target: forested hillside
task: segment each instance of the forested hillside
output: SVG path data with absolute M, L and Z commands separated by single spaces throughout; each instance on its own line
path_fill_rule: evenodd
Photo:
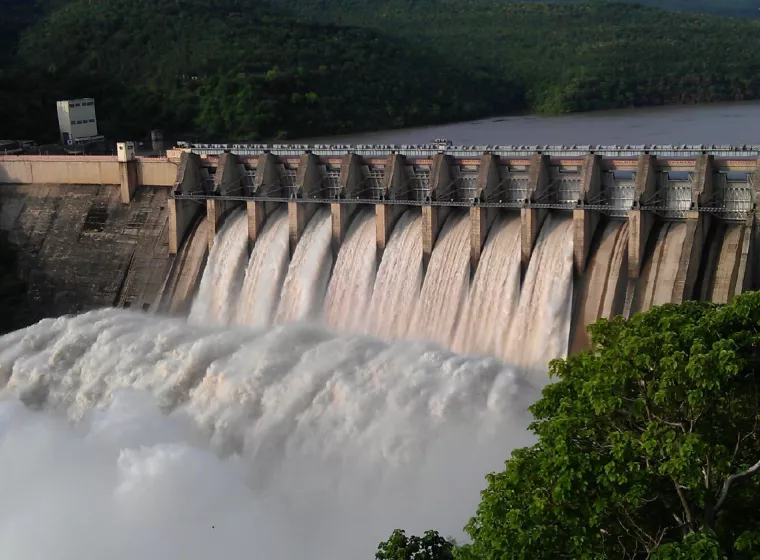
M 102 132 L 111 137 L 143 137 L 150 128 L 211 139 L 250 140 L 297 137 L 462 120 L 494 114 L 529 111 L 554 113 L 642 105 L 760 98 L 760 22 L 662 11 L 630 3 L 519 3 L 503 0 L 271 0 L 272 4 L 251 0 L 0 0 L 3 11 L 0 66 L 0 136 L 43 139 L 56 136 L 55 99 L 80 96 L 95 96 Z
M 576 3 L 520 3 L 501 0 L 387 0 L 380 2 L 357 0 L 276 0 L 309 17 L 351 25 L 365 25 L 443 52 L 461 68 L 472 68 L 497 78 L 518 80 L 528 110 L 554 113 L 642 105 L 752 99 L 760 97 L 760 60 L 756 55 L 760 46 L 760 22 L 663 11 L 637 4 L 604 2 Z
M 424 123 L 477 116 L 506 110 L 512 105 L 509 92 L 488 78 L 446 71 L 446 59 L 425 49 L 412 49 L 403 41 L 391 41 L 372 30 L 297 22 L 252 0 L 71 0 L 21 37 L 13 79 L 3 80 L 4 94 L 17 102 L 3 121 L 15 124 L 16 135 L 31 136 L 30 128 L 40 135 L 48 124 L 55 124 L 54 99 L 75 96 L 95 96 L 104 133 L 114 135 L 137 135 L 155 126 L 182 133 L 197 132 L 206 137 L 256 139 Z

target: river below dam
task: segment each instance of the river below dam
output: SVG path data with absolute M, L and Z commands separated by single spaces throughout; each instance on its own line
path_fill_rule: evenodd
M 357 213 L 336 256 L 330 251 L 330 213 L 320 210 L 310 220 L 290 259 L 287 214 L 283 208 L 269 218 L 249 255 L 245 211 L 230 215 L 216 237 L 188 316 L 170 318 L 121 308 L 48 319 L 0 338 L 0 558 L 198 560 L 218 557 L 266 560 L 369 560 L 395 527 L 417 535 L 430 528 L 464 541 L 463 527 L 477 506 L 486 474 L 502 468 L 512 449 L 532 443 L 527 409 L 548 381 L 547 361 L 567 354 L 573 294 L 571 221 L 568 216 L 550 215 L 543 226 L 521 285 L 519 217 L 503 214 L 491 226 L 475 276 L 469 274 L 469 230 L 464 213 L 450 213 L 423 275 L 421 213 L 410 209 L 398 219 L 379 264 L 376 260 L 374 213 Z M 418 129 L 391 131 L 317 140 L 326 143 L 426 143 L 440 136 L 462 145 L 629 144 L 759 144 L 760 103 L 643 109 L 554 117 L 510 117 Z M 600 309 L 625 265 L 627 223 L 606 226 L 597 263 L 589 269 L 589 298 Z M 658 233 L 658 267 L 670 271 L 682 244 L 681 228 L 670 225 Z M 645 286 L 642 308 L 664 301 L 657 290 L 674 279 L 661 277 Z

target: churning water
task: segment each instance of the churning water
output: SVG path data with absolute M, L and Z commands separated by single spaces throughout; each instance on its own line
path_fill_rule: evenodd
M 486 473 L 500 469 L 513 448 L 531 443 L 526 409 L 546 381 L 546 361 L 567 352 L 572 294 L 572 229 L 570 221 L 550 217 L 544 225 L 520 290 L 519 219 L 498 217 L 488 237 L 478 270 L 470 283 L 469 222 L 455 213 L 445 222 L 423 280 L 420 213 L 411 209 L 400 217 L 379 264 L 376 259 L 373 215 L 361 213 L 350 228 L 333 267 L 329 212 L 315 214 L 289 260 L 287 216 L 272 215 L 249 259 L 245 214 L 233 214 L 217 237 L 188 321 L 111 309 L 45 321 L 0 338 L 0 497 L 0 557 L 192 559 L 255 557 L 261 559 L 371 559 L 377 544 L 399 526 L 416 534 L 433 527 L 448 536 L 462 537 L 461 528 L 476 508 Z

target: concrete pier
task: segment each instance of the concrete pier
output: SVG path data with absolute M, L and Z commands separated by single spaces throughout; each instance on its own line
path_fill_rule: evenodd
M 120 188 L 121 200 L 123 204 L 129 204 L 132 200 L 138 185 L 138 174 L 137 161 L 133 159 L 123 162 L 118 162 L 119 168 Z
M 491 154 L 484 154 L 481 159 L 476 184 L 476 198 L 470 209 L 471 230 L 470 235 L 470 274 L 472 278 L 476 272 L 488 233 L 498 212 L 498 208 L 484 207 L 479 204 L 490 199 L 496 192 L 500 183 L 498 164 L 498 157 Z
M 297 172 L 296 189 L 295 198 L 306 199 L 310 198 L 312 194 L 321 190 L 321 178 L 318 167 L 318 159 L 313 153 L 307 153 L 300 156 Z M 316 210 L 316 204 L 293 202 L 288 202 L 289 244 L 290 258 L 293 254 L 306 226 Z
M 383 182 L 383 199 L 388 200 L 399 200 L 407 198 L 409 187 L 409 179 L 406 172 L 404 157 L 396 153 L 392 153 L 387 158 L 384 169 Z M 378 266 L 381 260 L 394 226 L 400 214 L 404 211 L 404 207 L 400 205 L 388 205 L 381 202 L 375 204 L 376 220 L 376 255 Z
M 732 283 L 726 303 L 743 292 L 754 289 L 752 284 L 753 274 L 753 268 L 752 255 L 757 252 L 755 248 L 753 234 L 755 227 L 756 219 L 754 215 L 750 213 L 742 227 L 742 239 L 738 265 L 736 273 L 736 280 Z
M 521 278 L 523 278 L 527 270 L 536 240 L 548 213 L 548 208 L 538 208 L 522 207 L 521 212 Z M 549 156 L 541 154 L 534 154 L 530 160 L 528 189 L 525 202 L 538 202 L 547 193 L 550 184 L 549 163 Z
M 193 222 L 195 218 L 203 209 L 204 205 L 194 200 L 170 198 L 168 202 L 169 214 L 169 253 L 176 254 L 186 236 L 188 228 Z M 173 188 L 173 193 L 179 195 L 193 193 L 201 188 L 202 182 L 200 168 L 200 159 L 198 155 L 190 152 L 183 152 L 181 156 L 175 184 Z
M 633 209 L 628 212 L 629 229 L 628 254 L 628 283 L 623 314 L 628 319 L 631 315 L 637 282 L 642 269 L 646 246 L 654 221 L 654 216 L 651 212 L 642 210 L 639 208 L 654 199 L 657 189 L 657 180 L 656 157 L 649 154 L 641 154 L 638 158 L 633 205 Z
M 337 257 L 346 234 L 356 211 L 356 204 L 334 203 L 331 207 L 331 248 L 334 262 Z M 340 198 L 349 199 L 356 197 L 362 183 L 362 179 L 360 166 L 361 162 L 360 158 L 354 154 L 347 154 L 342 158 L 339 181 L 342 193 Z
M 236 196 L 240 195 L 241 178 L 237 156 L 226 152 L 219 157 L 216 173 L 214 179 L 213 195 L 224 196 L 229 195 Z M 212 198 L 207 199 L 207 213 L 208 225 L 207 230 L 209 251 L 213 246 L 215 237 L 222 227 L 227 216 L 237 207 L 241 205 L 241 201 Z
M 422 209 L 422 221 L 423 271 L 427 272 L 427 267 L 441 229 L 452 208 L 444 206 L 430 206 L 424 205 Z M 429 179 L 429 200 L 433 201 L 438 200 L 440 196 L 444 196 L 455 186 L 451 173 L 451 163 L 447 155 L 438 153 L 434 156 Z
M 691 205 L 686 217 L 686 234 L 682 253 L 674 285 L 672 299 L 673 303 L 680 303 L 694 297 L 694 291 L 706 236 L 709 230 L 710 220 L 710 214 L 697 212 L 701 205 L 707 206 L 713 198 L 713 157 L 709 155 L 702 155 L 697 157 L 692 184 Z
M 282 196 L 276 158 L 270 152 L 259 155 L 257 162 L 255 179 L 251 194 L 276 197 Z M 252 200 L 248 200 L 246 204 L 248 219 L 248 251 L 251 252 L 260 234 L 267 219 L 278 205 L 277 203 Z
M 581 274 L 585 271 L 594 234 L 600 222 L 601 216 L 598 211 L 584 209 L 583 205 L 590 205 L 599 199 L 601 192 L 601 155 L 587 155 L 581 170 L 582 176 L 579 198 L 580 208 L 573 210 L 574 264 L 576 273 Z

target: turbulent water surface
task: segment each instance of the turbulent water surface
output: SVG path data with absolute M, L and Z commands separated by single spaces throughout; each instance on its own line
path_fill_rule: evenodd
M 494 359 L 461 357 L 420 342 L 384 343 L 371 338 L 335 334 L 317 326 L 290 325 L 267 329 L 190 326 L 184 320 L 162 319 L 127 311 L 105 310 L 70 318 L 47 320 L 1 339 L 0 378 L 7 382 L 6 398 L 0 402 L 0 461 L 4 466 L 0 484 L 0 557 L 7 558 L 340 558 L 371 558 L 376 544 L 398 525 L 417 532 L 432 526 L 457 537 L 468 513 L 474 511 L 486 471 L 498 469 L 512 447 L 528 443 L 525 408 L 537 395 L 515 372 Z M 43 406 L 49 413 L 33 412 Z
M 187 559 L 227 558 L 349 560 L 373 557 L 377 544 L 398 526 L 416 534 L 430 528 L 463 539 L 462 528 L 477 505 L 486 473 L 500 469 L 513 448 L 531 443 L 526 409 L 547 381 L 546 361 L 567 352 L 572 294 L 572 228 L 570 219 L 551 215 L 542 228 L 521 289 L 519 219 L 500 215 L 489 233 L 477 273 L 470 279 L 470 232 L 467 217 L 453 212 L 443 226 L 425 273 L 422 264 L 421 214 L 413 209 L 400 216 L 379 262 L 372 211 L 357 214 L 335 259 L 332 252 L 330 213 L 322 211 L 311 217 L 291 258 L 286 213 L 271 215 L 249 257 L 245 213 L 233 213 L 215 240 L 188 320 L 111 309 L 49 320 L 0 338 L 0 497 L 0 558 L 98 558 Z

